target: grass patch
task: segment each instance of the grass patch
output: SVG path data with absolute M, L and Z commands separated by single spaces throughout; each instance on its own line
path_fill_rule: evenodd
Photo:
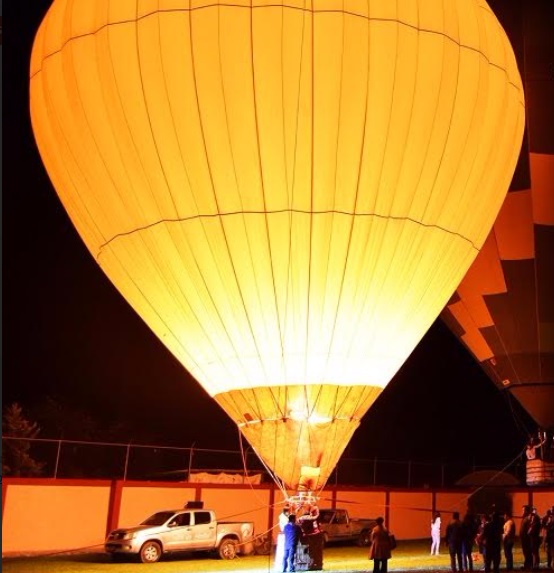
M 281 569 L 274 569 L 273 556 L 256 555 L 237 558 L 231 561 L 224 561 L 205 554 L 195 554 L 187 553 L 165 556 L 160 562 L 153 564 L 145 564 L 134 562 L 112 563 L 110 557 L 104 553 L 77 553 L 70 553 L 25 557 L 3 558 L 2 563 L 2 573 L 194 573 L 231 572 L 272 573 Z M 389 563 L 389 571 L 450 571 L 449 557 L 444 546 L 440 556 L 429 556 L 430 542 L 426 541 L 400 541 Z M 368 549 L 348 546 L 330 546 L 325 549 L 323 571 L 333 573 L 372 571 L 373 563 L 368 560 Z M 514 556 L 516 568 L 522 563 L 521 551 L 516 550 Z M 481 561 L 475 564 L 475 571 L 484 569 Z

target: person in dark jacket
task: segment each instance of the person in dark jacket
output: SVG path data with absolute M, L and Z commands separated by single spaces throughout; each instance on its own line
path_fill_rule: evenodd
M 486 522 L 483 530 L 482 539 L 486 549 L 485 554 L 485 572 L 490 572 L 499 573 L 501 554 L 503 530 L 503 520 L 499 512 L 494 512 L 490 520 Z
M 476 517 L 470 513 L 466 513 L 462 522 L 462 563 L 464 571 L 473 571 L 473 560 L 472 553 L 474 544 L 478 529 Z
M 554 562 L 554 505 L 552 508 L 548 510 L 543 520 L 543 528 L 545 545 L 547 561 L 547 569 L 552 569 Z
M 463 533 L 462 524 L 459 517 L 459 512 L 453 512 L 451 521 L 448 524 L 446 530 L 446 542 L 449 550 L 451 567 L 452 572 L 463 571 L 462 552 Z
M 475 539 L 478 549 L 479 554 L 481 555 L 484 563 L 486 555 L 486 548 L 483 541 L 483 534 L 484 528 L 486 524 L 491 518 L 489 514 L 482 514 L 479 519 L 479 522 Z
M 388 561 L 391 557 L 391 546 L 389 533 L 387 529 L 384 525 L 384 520 L 381 516 L 376 519 L 376 525 L 372 530 L 370 535 L 371 547 L 369 557 L 369 559 L 374 561 L 373 573 L 387 573 L 388 567 Z
M 528 532 L 530 544 L 530 549 L 532 561 L 532 571 L 538 571 L 540 567 L 540 551 L 541 539 L 540 535 L 541 531 L 541 519 L 537 512 L 536 508 L 532 507 L 531 510 L 531 514 L 529 520 L 529 528 Z
M 524 505 L 522 518 L 520 526 L 520 531 L 519 536 L 524 560 L 523 569 L 529 572 L 532 568 L 533 560 L 529 531 L 531 519 L 532 508 L 528 505 Z
M 299 540 L 301 535 L 301 528 L 296 522 L 296 514 L 289 514 L 288 522 L 283 529 L 284 539 L 283 572 L 286 572 L 288 566 L 288 571 L 293 572 L 295 571 L 295 557 Z

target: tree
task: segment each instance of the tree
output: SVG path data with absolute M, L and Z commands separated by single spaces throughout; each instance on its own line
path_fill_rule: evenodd
M 136 436 L 126 423 L 119 420 L 115 421 L 103 412 L 93 412 L 55 396 L 45 396 L 37 403 L 28 405 L 32 416 L 40 425 L 42 438 L 59 439 L 95 442 L 125 442 L 140 439 L 140 436 Z
M 26 419 L 23 415 L 21 406 L 17 403 L 12 403 L 3 409 L 2 424 L 2 430 L 3 438 L 11 438 L 9 439 L 3 439 L 2 458 L 2 469 L 3 475 L 7 475 L 19 477 L 23 476 L 27 477 L 40 475 L 44 467 L 44 463 L 34 460 L 30 454 L 31 443 L 29 440 L 37 437 L 40 432 L 40 428 L 37 424 Z M 12 438 L 22 438 L 20 439 L 10 439 Z

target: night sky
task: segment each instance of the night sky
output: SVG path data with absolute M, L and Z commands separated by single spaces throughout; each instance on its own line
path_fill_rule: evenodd
M 41 162 L 31 132 L 28 108 L 28 71 L 32 40 L 50 0 L 20 0 L 6 4 L 3 54 L 3 405 L 17 401 L 29 410 L 50 396 L 67 408 L 80 408 L 108 424 L 122 420 L 136 441 L 172 445 L 239 449 L 236 426 L 162 345 L 109 282 L 81 242 L 54 191 Z M 348 457 L 427 460 L 474 459 L 481 464 L 506 462 L 516 457 L 523 447 L 532 424 L 519 407 L 498 391 L 465 349 L 438 319 L 362 422 L 346 452 Z M 43 431 L 41 437 L 60 437 Z M 64 438 L 73 438 L 64 430 Z

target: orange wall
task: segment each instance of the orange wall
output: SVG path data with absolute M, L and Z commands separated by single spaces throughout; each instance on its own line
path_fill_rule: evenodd
M 463 518 L 467 511 L 467 506 L 471 491 L 470 492 L 452 493 L 445 493 L 441 492 L 436 494 L 436 511 L 441 513 L 441 525 L 445 531 L 446 526 L 452 517 L 452 513 L 456 511 L 460 514 L 460 518 Z M 430 535 L 430 523 L 429 525 L 429 537 Z
M 7 489 L 2 518 L 2 552 L 53 552 L 70 549 L 82 548 L 104 543 L 110 494 L 109 481 L 97 486 L 63 485 L 63 480 L 59 480 L 55 485 L 36 485 L 10 484 Z
M 277 524 L 277 517 L 282 507 L 283 495 L 271 485 L 256 486 L 145 482 L 117 482 L 85 480 L 64 480 L 21 478 L 5 478 L 3 482 L 2 555 L 26 552 L 44 553 L 102 545 L 109 522 L 121 526 L 135 525 L 157 510 L 182 507 L 188 500 L 203 500 L 206 508 L 214 509 L 220 519 L 254 521 L 256 534 L 265 533 Z M 382 515 L 398 539 L 424 539 L 430 537 L 430 522 L 433 509 L 441 511 L 445 528 L 453 510 L 464 514 L 471 489 L 451 491 L 381 489 L 367 488 L 330 488 L 321 493 L 320 507 L 345 507 L 353 517 L 375 517 Z M 518 528 L 523 504 L 533 503 L 542 515 L 554 502 L 554 488 L 519 488 L 509 491 L 513 501 L 513 511 Z
M 191 487 L 187 484 L 176 487 L 171 487 L 172 483 L 165 486 L 158 483 L 138 486 L 132 484 L 132 482 L 123 487 L 121 495 L 121 504 L 118 522 L 118 527 L 126 527 L 138 524 L 149 516 L 157 511 L 165 509 L 174 509 L 183 507 L 187 501 L 196 499 L 196 487 Z
M 388 526 L 398 539 L 424 539 L 430 537 L 430 524 L 433 511 L 433 494 L 427 491 L 423 492 L 395 492 L 390 492 L 390 514 L 388 522 Z
M 532 500 L 532 504 L 537 508 L 537 512 L 542 516 L 546 513 L 547 509 L 554 507 L 554 492 L 550 491 L 549 492 L 541 491 L 533 491 Z
M 374 518 L 380 516 L 385 517 L 386 509 L 386 494 L 382 491 L 367 491 L 345 490 L 337 490 L 336 497 L 336 507 L 342 507 L 346 508 L 352 517 L 365 518 L 369 517 Z M 320 503 L 322 508 L 327 504 Z
M 205 507 L 215 510 L 218 518 L 223 521 L 250 521 L 254 522 L 254 529 L 255 535 L 260 535 L 266 533 L 271 536 L 268 511 L 270 503 L 270 494 L 269 490 L 257 489 L 237 489 L 239 488 L 228 489 L 224 487 L 203 487 L 202 492 L 202 499 Z M 275 516 L 279 513 L 278 509 Z

